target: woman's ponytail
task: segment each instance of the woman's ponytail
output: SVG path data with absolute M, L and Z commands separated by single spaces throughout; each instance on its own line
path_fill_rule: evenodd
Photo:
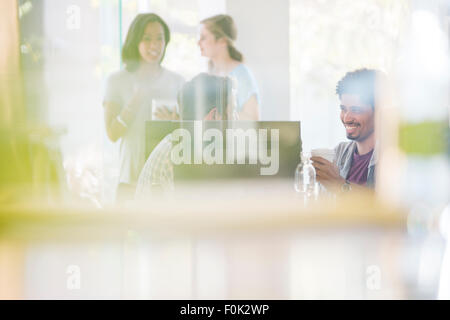
M 228 52 L 231 58 L 234 60 L 239 62 L 243 62 L 243 58 L 244 60 L 242 53 L 236 49 L 233 45 L 229 44 L 228 45 Z

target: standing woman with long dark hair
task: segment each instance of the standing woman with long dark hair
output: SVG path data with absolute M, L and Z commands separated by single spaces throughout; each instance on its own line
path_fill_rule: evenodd
M 167 45 L 170 40 L 170 31 L 166 23 L 157 14 L 138 14 L 130 26 L 122 51 L 122 58 L 125 68 L 109 76 L 103 102 L 105 123 L 107 134 L 110 140 L 114 142 L 120 139 L 120 165 L 118 197 L 124 199 L 134 194 L 136 182 L 145 161 L 145 121 L 151 113 L 152 99 L 176 100 L 178 92 L 184 82 L 181 76 L 162 67 L 161 63 L 164 57 Z
M 240 120 L 259 120 L 260 116 L 260 96 L 257 84 L 253 75 L 249 68 L 243 62 L 243 54 L 237 50 L 234 43 L 237 37 L 237 30 L 233 19 L 228 15 L 221 14 L 202 20 L 200 27 L 200 37 L 198 43 L 202 56 L 209 57 L 209 72 L 214 75 L 219 76 L 228 76 L 232 78 L 237 90 L 237 102 L 235 107 Z

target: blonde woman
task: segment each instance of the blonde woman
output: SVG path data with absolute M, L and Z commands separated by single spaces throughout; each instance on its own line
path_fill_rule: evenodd
M 260 96 L 257 84 L 253 75 L 249 68 L 243 62 L 243 55 L 237 49 L 234 43 L 237 36 L 237 30 L 233 19 L 227 15 L 217 15 L 201 21 L 200 30 L 200 34 L 198 44 L 200 48 L 202 56 L 209 58 L 209 71 L 212 75 L 219 76 L 227 76 L 233 79 L 236 92 L 236 110 L 238 114 L 239 120 L 259 120 L 260 116 Z

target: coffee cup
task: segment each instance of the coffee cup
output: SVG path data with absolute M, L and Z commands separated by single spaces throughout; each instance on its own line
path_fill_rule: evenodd
M 164 99 L 152 99 L 151 108 L 151 119 L 154 120 L 158 120 L 155 115 L 156 111 L 159 109 L 164 107 L 168 109 L 169 112 L 174 113 L 172 112 L 177 112 L 178 114 L 178 105 L 176 100 Z
M 314 149 L 311 151 L 311 155 L 314 157 L 321 157 L 329 161 L 329 162 L 333 162 L 335 157 L 335 153 L 334 149 L 328 149 L 322 148 L 320 149 Z

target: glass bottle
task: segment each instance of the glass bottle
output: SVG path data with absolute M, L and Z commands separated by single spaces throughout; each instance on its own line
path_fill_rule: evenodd
M 301 153 L 301 161 L 297 167 L 295 173 L 295 178 L 294 187 L 297 193 L 301 195 L 306 199 L 315 199 L 317 196 L 316 172 L 311 162 L 309 153 Z
M 233 76 L 229 76 L 228 78 L 230 79 L 231 85 L 231 120 L 239 120 L 239 116 L 237 110 L 238 106 L 237 97 L 237 91 L 238 83 L 237 78 Z

